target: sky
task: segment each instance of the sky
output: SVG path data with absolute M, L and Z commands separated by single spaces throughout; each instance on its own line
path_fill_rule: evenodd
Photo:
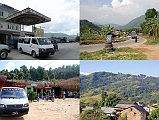
M 159 77 L 159 71 L 158 67 L 159 65 L 159 61 L 155 60 L 131 60 L 101 60 L 103 61 L 95 60 L 91 60 L 85 61 L 87 60 L 83 60 L 81 61 L 80 62 L 80 74 L 88 75 L 89 74 L 95 72 L 103 71 L 107 72 L 118 73 L 118 72 L 122 73 L 126 73 L 135 75 L 144 74 L 148 76 L 152 76 Z
M 14 8 L 18 10 L 22 10 L 28 7 L 29 7 L 51 18 L 51 22 L 36 25 L 37 27 L 42 26 L 40 27 L 44 28 L 45 32 L 63 33 L 65 33 L 71 35 L 77 35 L 75 34 L 79 33 L 79 0 L 1 0 L 0 3 L 5 4 Z M 27 27 L 26 30 L 30 30 L 31 27 Z
M 27 66 L 28 70 L 30 67 L 31 66 L 35 68 L 37 68 L 39 66 L 43 67 L 47 70 L 50 68 L 54 69 L 55 68 L 62 67 L 64 65 L 71 65 L 75 64 L 78 65 L 80 64 L 79 60 L 2 60 L 4 61 L 0 61 L 0 70 L 7 69 L 9 71 L 14 70 L 15 68 L 19 69 L 20 67 L 24 65 Z
M 146 10 L 152 8 L 154 8 L 159 11 L 159 0 L 81 0 L 80 3 L 80 19 L 86 19 L 92 22 L 100 24 L 115 24 L 124 25 L 126 24 L 135 18 L 145 14 Z

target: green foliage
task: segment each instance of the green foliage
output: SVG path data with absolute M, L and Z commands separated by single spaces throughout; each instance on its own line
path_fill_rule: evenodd
M 159 118 L 159 108 L 154 110 L 153 110 L 148 117 L 148 120 L 158 120 Z
M 153 36 L 153 38 L 158 38 L 159 36 L 159 24 L 158 13 L 154 8 L 152 9 L 148 9 L 145 14 L 146 18 L 145 16 L 145 20 L 142 24 L 141 27 L 144 35 L 148 35 L 150 36 L 148 37 Z
M 65 66 L 60 67 L 55 69 L 50 68 L 49 70 L 45 70 L 45 68 L 39 66 L 38 68 L 30 67 L 29 69 L 24 65 L 20 67 L 20 70 L 16 69 L 9 72 L 8 70 L 4 70 L 0 71 L 0 74 L 4 74 L 8 76 L 8 79 L 14 79 L 12 78 L 19 80 L 23 79 L 28 80 L 35 80 L 33 81 L 42 80 L 52 80 L 63 79 L 67 79 L 75 77 L 78 77 L 79 75 L 79 65 Z
M 101 32 L 101 33 L 104 38 L 107 34 L 111 34 L 113 30 L 112 26 L 111 28 L 110 26 L 111 25 L 102 27 Z
M 120 73 L 116 74 L 107 72 L 95 72 L 97 73 L 93 73 L 87 76 L 86 75 L 81 76 L 80 89 L 81 87 L 81 96 L 85 96 L 86 93 L 90 92 L 93 97 L 94 93 L 97 93 L 94 95 L 101 95 L 102 91 L 101 93 L 102 90 L 107 91 L 108 95 L 113 91 L 114 93 L 118 93 L 118 95 L 122 100 L 136 102 L 140 101 L 146 103 L 144 104 L 148 104 L 152 102 L 153 99 L 153 101 L 157 101 L 158 104 L 159 102 L 159 92 L 158 88 L 159 84 L 159 78 L 157 77 L 149 77 L 145 75 L 138 75 L 124 74 Z M 90 97 L 86 98 L 89 99 Z M 116 101 L 116 99 L 113 100 Z M 119 97 L 114 97 L 117 98 Z M 97 99 L 100 100 L 102 99 Z M 90 84 L 87 84 L 88 83 Z
M 105 49 L 94 52 L 89 52 L 91 53 L 85 52 L 81 52 L 80 55 L 80 59 L 83 60 L 141 60 L 146 59 L 146 55 L 145 55 L 141 52 L 135 49 L 127 47 L 123 47 L 123 48 L 114 49 L 116 50 L 112 52 L 112 51 L 105 50 Z
M 105 41 L 105 37 L 107 34 L 112 32 L 113 28 L 109 26 L 100 27 L 92 23 L 87 20 L 80 20 L 80 44 L 86 44 L 84 45 L 93 44 L 104 43 Z
M 31 101 L 35 99 L 35 93 L 33 91 L 29 91 L 28 94 L 28 100 L 32 100 Z
M 145 37 L 147 41 L 146 40 L 145 44 L 150 45 L 158 45 L 159 43 L 159 38 L 156 38 L 156 39 L 152 37 Z
M 142 29 L 140 28 L 129 28 L 131 29 L 127 29 L 123 31 L 130 33 L 133 31 L 135 31 L 137 33 L 141 33 L 142 31 Z
M 116 104 L 117 106 L 117 104 L 121 99 L 122 98 L 118 97 L 118 95 L 114 93 L 109 93 L 108 95 L 106 91 L 104 92 L 103 90 L 101 96 L 101 101 L 99 103 L 99 108 L 106 106 L 107 107 L 114 107 Z
M 98 111 L 90 110 L 85 110 L 87 111 L 83 111 L 81 114 L 80 119 L 83 120 L 117 120 L 113 117 L 105 115 Z
M 145 18 L 146 20 L 150 18 L 156 18 L 158 13 L 156 10 L 157 9 L 151 8 L 153 9 L 148 9 L 145 14 Z

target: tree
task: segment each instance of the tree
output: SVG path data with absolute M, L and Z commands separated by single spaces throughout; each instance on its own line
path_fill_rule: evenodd
M 157 18 L 158 12 L 157 13 L 156 9 L 152 8 L 153 9 L 148 9 L 145 14 L 145 18 L 146 20 L 150 18 Z
M 104 39 L 106 36 L 106 35 L 111 34 L 112 30 L 113 32 L 113 27 L 112 27 L 109 25 L 110 26 L 106 26 L 102 27 L 101 33 Z
M 105 103 L 107 107 L 113 107 L 118 104 L 118 103 L 121 99 L 118 95 L 114 93 L 110 93 L 107 98 L 106 101 L 106 103 Z

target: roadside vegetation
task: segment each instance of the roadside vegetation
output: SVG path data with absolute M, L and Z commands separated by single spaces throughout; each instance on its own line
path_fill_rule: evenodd
M 80 59 L 83 60 L 126 60 L 124 59 L 131 60 L 142 60 L 146 59 L 146 55 L 144 55 L 141 51 L 128 47 L 124 47 L 122 48 L 118 48 L 113 51 L 110 51 L 105 49 L 94 52 L 89 52 L 91 53 L 85 52 L 80 53 Z
M 144 44 L 151 45 L 155 45 L 159 44 L 159 12 L 157 11 L 155 10 L 157 9 L 152 8 L 154 9 L 148 9 L 146 13 L 145 14 L 146 18 L 145 16 L 145 21 L 143 22 L 141 26 L 142 30 L 142 32 L 144 36 L 147 40 L 148 41 Z
M 105 26 L 100 26 L 96 25 L 91 22 L 90 22 L 87 20 L 80 20 L 80 44 L 83 45 L 98 44 L 107 42 L 106 41 L 106 34 L 112 32 L 114 28 L 109 25 Z M 129 39 L 127 38 L 126 38 L 122 32 L 118 31 L 117 33 L 113 33 L 118 37 L 114 37 L 113 42 L 121 42 Z

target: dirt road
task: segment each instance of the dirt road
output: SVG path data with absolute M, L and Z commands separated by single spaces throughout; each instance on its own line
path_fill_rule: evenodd
M 56 99 L 55 102 L 47 101 L 43 101 L 30 103 L 30 107 L 29 114 L 21 117 L 0 117 L 0 120 L 79 120 L 79 99 L 64 99 L 66 100 L 60 99 Z
M 142 45 L 132 47 L 141 51 L 146 55 L 148 60 L 159 60 L 159 46 L 157 45 L 146 45 L 142 44 Z

